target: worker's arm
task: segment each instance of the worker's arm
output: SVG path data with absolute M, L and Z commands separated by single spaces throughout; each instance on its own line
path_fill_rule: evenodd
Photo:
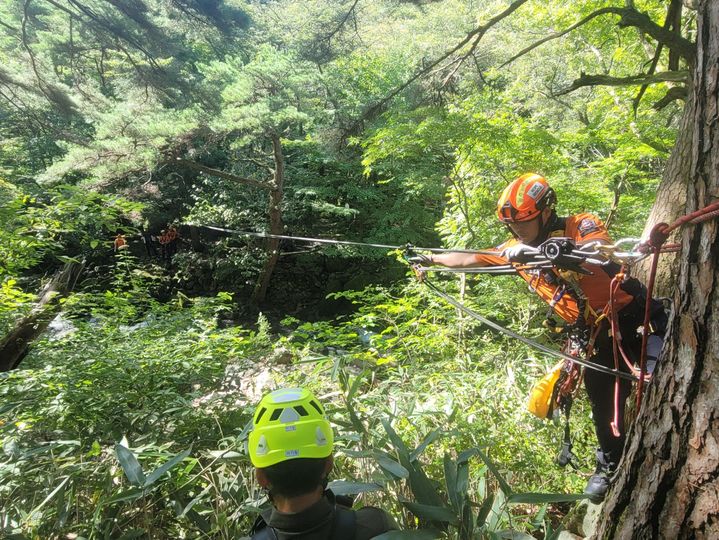
M 427 264 L 434 264 L 452 268 L 464 268 L 481 267 L 505 265 L 508 264 L 508 260 L 500 255 L 498 250 L 496 255 L 484 253 L 474 253 L 452 252 L 429 255 Z
M 452 268 L 466 268 L 487 266 L 488 264 L 484 261 L 478 260 L 476 254 L 456 252 L 448 252 L 450 253 L 433 254 L 429 255 L 429 260 L 430 264 L 434 264 Z

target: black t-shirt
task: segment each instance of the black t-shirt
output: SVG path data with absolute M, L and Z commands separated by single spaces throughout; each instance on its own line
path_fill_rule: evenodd
M 312 506 L 300 512 L 291 514 L 281 512 L 272 507 L 261 514 L 267 526 L 275 530 L 278 540 L 326 540 L 330 538 L 332 531 L 336 504 L 334 496 L 331 491 L 327 490 L 324 497 Z M 355 540 L 368 540 L 387 531 L 399 529 L 397 525 L 390 515 L 383 510 L 373 507 L 365 507 L 355 511 L 356 519 Z

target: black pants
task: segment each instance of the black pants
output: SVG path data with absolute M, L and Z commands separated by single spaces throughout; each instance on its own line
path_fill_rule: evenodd
M 594 426 L 600 449 L 605 455 L 606 461 L 617 464 L 622 456 L 625 439 L 624 420 L 625 402 L 631 391 L 631 381 L 620 379 L 618 427 L 619 436 L 614 435 L 611 425 L 614 415 L 614 399 L 615 377 L 586 368 L 584 375 L 585 387 L 591 404 Z M 621 334 L 623 347 L 630 359 L 639 361 L 642 337 L 636 330 L 643 324 L 644 314 L 644 298 L 638 297 L 620 311 L 618 315 L 618 324 Z M 612 339 L 609 329 L 609 323 L 605 319 L 597 336 L 594 354 L 591 361 L 614 369 L 614 359 Z M 651 316 L 653 334 L 663 337 L 666 327 L 667 318 L 662 303 L 653 299 Z M 629 373 L 630 371 L 623 359 L 619 358 L 619 367 L 621 371 Z

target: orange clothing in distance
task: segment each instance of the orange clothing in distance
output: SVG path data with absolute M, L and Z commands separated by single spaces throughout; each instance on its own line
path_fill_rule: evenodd
M 171 226 L 171 227 L 167 229 L 167 242 L 171 242 L 177 239 L 179 235 L 178 234 L 177 229 L 174 228 L 176 227 Z
M 559 228 L 551 230 L 548 237 L 567 237 L 578 245 L 592 241 L 601 240 L 612 242 L 601 219 L 588 212 L 559 219 Z M 577 284 L 587 299 L 587 303 L 596 313 L 600 313 L 608 303 L 611 278 L 601 266 L 584 263 L 583 267 L 593 273 L 589 275 L 572 273 L 572 278 L 577 280 Z M 517 272 L 529 284 L 531 289 L 545 302 L 550 303 L 562 285 L 550 283 L 552 276 L 546 274 L 557 270 L 521 270 Z M 563 295 L 554 308 L 556 314 L 570 324 L 576 322 L 579 312 L 577 303 L 572 294 L 568 292 Z M 508 264 L 509 261 L 498 255 L 503 249 L 519 243 L 518 239 L 511 239 L 496 248 L 499 253 L 495 255 L 476 254 L 475 258 L 479 266 L 494 266 Z M 615 296 L 615 307 L 618 311 L 632 301 L 632 296 L 619 289 Z
M 124 235 L 120 235 L 118 234 L 115 239 L 114 242 L 114 250 L 116 251 L 126 246 L 126 241 Z

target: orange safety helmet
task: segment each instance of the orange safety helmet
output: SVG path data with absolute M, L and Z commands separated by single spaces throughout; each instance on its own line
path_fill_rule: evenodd
M 506 187 L 497 203 L 497 215 L 499 220 L 505 223 L 509 223 L 530 221 L 537 217 L 545 208 L 556 204 L 556 194 L 544 177 L 534 173 L 527 173 L 520 176 Z

